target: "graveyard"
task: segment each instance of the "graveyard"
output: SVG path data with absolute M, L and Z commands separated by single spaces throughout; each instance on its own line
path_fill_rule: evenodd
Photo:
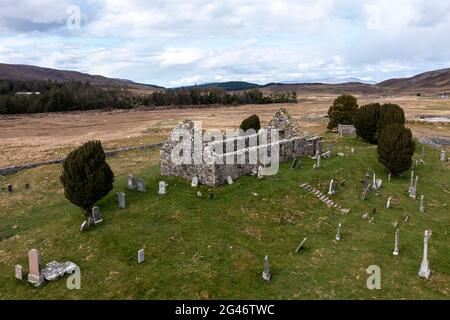
M 333 145 L 331 156 L 321 161 L 320 168 L 313 169 L 315 160 L 302 156 L 297 169 L 289 162 L 283 163 L 277 175 L 258 178 L 252 175 L 239 177 L 232 185 L 226 184 L 215 188 L 213 200 L 208 198 L 209 187 L 201 184 L 193 189 L 190 181 L 177 177 L 160 177 L 159 151 L 137 150 L 119 154 L 107 159 L 115 175 L 114 190 L 96 204 L 102 211 L 102 222 L 85 232 L 79 232 L 83 218 L 80 209 L 67 201 L 60 180 L 61 164 L 42 166 L 1 178 L 0 209 L 0 299 L 448 299 L 450 288 L 450 215 L 450 163 L 439 159 L 440 149 L 425 146 L 421 157 L 422 145 L 417 143 L 414 159 L 424 159 L 414 167 L 414 174 L 419 176 L 416 199 L 411 199 L 409 192 L 411 170 L 390 179 L 377 158 L 376 147 L 355 138 L 326 133 L 324 137 L 324 150 Z M 81 269 L 81 290 L 68 290 L 65 279 L 46 283 L 39 287 L 14 278 L 14 266 L 19 264 L 28 269 L 28 251 L 33 248 L 39 250 L 42 264 L 54 261 L 72 261 Z M 433 230 L 427 246 L 431 273 L 428 279 L 417 276 L 422 262 L 425 230 Z M 381 290 L 367 289 L 368 267 L 378 265 L 381 271 Z M 382 180 L 382 186 L 362 199 L 363 183 L 367 172 Z M 144 182 L 147 192 L 127 190 L 127 180 L 130 173 Z M 267 255 L 270 262 L 270 281 L 264 281 L 261 276 Z M 121 192 L 126 194 L 126 208 L 119 208 L 116 195 Z M 165 196 L 158 194 L 159 184 L 163 179 L 167 184 Z M 323 196 L 349 211 L 328 206 Z M 138 251 L 145 249 L 145 261 L 138 263 Z M 334 182 L 334 192 L 328 192 L 331 178 Z M 394 249 L 394 240 L 398 232 L 400 241 Z M 11 185 L 15 191 L 7 192 L 6 185 Z M 425 195 L 422 211 L 420 196 Z

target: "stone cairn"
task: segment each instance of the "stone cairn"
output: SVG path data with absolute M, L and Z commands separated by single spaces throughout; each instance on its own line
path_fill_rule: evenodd
M 306 183 L 300 185 L 300 187 L 314 194 L 317 198 L 328 206 L 328 207 L 338 209 L 341 213 L 346 214 L 351 211 L 350 210 L 350 209 L 341 208 L 343 207 L 332 200 L 327 197 L 328 196 L 324 194 L 319 190 L 318 190 Z

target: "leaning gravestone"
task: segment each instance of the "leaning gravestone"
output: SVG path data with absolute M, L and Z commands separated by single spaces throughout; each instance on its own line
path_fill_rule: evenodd
M 232 176 L 227 176 L 227 182 L 230 186 L 231 185 L 234 183 L 232 178 L 230 177 Z
M 336 188 L 334 179 L 331 179 L 330 183 L 329 184 L 329 188 L 328 195 L 334 195 L 336 192 Z
M 125 209 L 126 207 L 126 196 L 124 192 L 119 192 L 117 193 L 118 201 L 118 205 L 120 209 Z
M 266 282 L 270 282 L 271 278 L 270 267 L 269 261 L 269 257 L 267 256 L 265 256 L 264 262 L 264 266 L 263 270 L 262 277 Z
M 138 263 L 140 264 L 144 262 L 145 260 L 145 251 L 146 250 L 142 249 L 138 251 Z
M 137 180 L 137 191 L 140 192 L 147 192 L 147 191 L 144 181 L 140 180 Z
M 40 268 L 40 253 L 35 249 L 31 249 L 28 253 L 29 264 L 29 268 L 28 281 L 33 284 L 38 285 L 38 286 L 44 282 L 44 277 L 41 273 Z
M 387 201 L 386 208 L 387 209 L 391 208 L 391 203 L 392 197 L 389 197 Z
M 20 265 L 16 265 L 15 268 L 15 278 L 22 281 L 23 279 L 23 267 Z
M 303 250 L 304 245 L 307 240 L 307 237 L 305 237 L 296 249 L 295 252 L 296 253 L 298 253 L 302 248 Z
M 103 222 L 102 215 L 100 208 L 98 206 L 94 206 L 92 209 L 92 213 L 93 223 L 96 224 Z
M 88 226 L 88 222 L 86 221 L 85 221 L 81 224 L 80 228 L 80 232 L 83 232 L 87 230 Z

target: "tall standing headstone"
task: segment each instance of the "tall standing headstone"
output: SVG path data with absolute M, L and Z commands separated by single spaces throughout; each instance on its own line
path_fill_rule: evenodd
M 263 179 L 264 176 L 263 171 L 263 167 L 261 166 L 259 166 L 257 175 L 258 179 Z
M 417 195 L 417 185 L 419 177 L 420 176 L 416 176 L 415 182 L 413 186 L 411 188 L 410 192 L 410 196 L 412 199 L 416 199 Z
M 269 261 L 269 257 L 267 256 L 265 256 L 264 262 L 264 266 L 263 270 L 262 277 L 266 282 L 270 282 L 271 278 L 270 267 Z
M 145 251 L 144 249 L 140 249 L 138 252 L 138 263 L 140 264 L 144 262 L 145 260 Z
M 431 237 L 432 233 L 432 231 L 430 230 L 426 230 L 424 234 L 424 244 L 423 259 L 421 265 L 421 267 L 419 273 L 418 272 L 419 277 L 427 278 L 428 279 L 430 275 L 431 270 L 430 272 L 428 257 L 428 242 Z
M 389 197 L 387 201 L 386 207 L 387 209 L 391 208 L 391 203 L 392 197 Z
M 117 193 L 118 201 L 119 208 L 124 209 L 126 208 L 126 196 L 124 192 L 119 192 Z
M 395 232 L 395 241 L 393 255 L 396 256 L 399 254 L 399 244 L 400 230 L 398 226 L 397 225 Z
M 424 195 L 421 195 L 420 202 L 420 209 L 419 207 L 420 213 L 425 213 L 424 200 Z
M 33 284 L 38 285 L 42 284 L 44 281 L 44 276 L 45 275 L 41 274 L 40 267 L 40 253 L 35 249 L 31 249 L 28 253 L 29 264 L 29 268 L 28 281 Z
M 392 181 L 391 180 L 391 173 L 389 173 L 388 176 L 388 182 Z
M 340 241 L 341 239 L 341 230 L 342 224 L 340 223 L 339 222 L 337 230 L 336 237 L 335 236 L 336 241 Z
M 321 166 L 321 156 L 319 151 L 317 151 L 316 156 L 316 169 L 320 168 Z
M 409 191 L 408 191 L 411 195 L 411 191 L 414 185 L 414 172 L 412 169 L 411 174 L 411 178 L 410 180 Z
M 23 279 L 23 267 L 20 265 L 16 265 L 15 268 L 15 278 L 22 281 Z

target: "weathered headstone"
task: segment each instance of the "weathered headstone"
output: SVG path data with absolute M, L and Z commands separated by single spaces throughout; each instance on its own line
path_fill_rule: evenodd
M 164 195 L 168 192 L 166 192 L 167 183 L 163 181 L 160 181 L 159 184 L 159 189 L 158 194 L 160 195 Z
M 126 207 L 126 196 L 124 192 L 117 192 L 118 201 L 118 205 L 120 209 L 125 209 Z
M 227 182 L 230 186 L 231 185 L 234 183 L 232 178 L 230 177 L 232 176 L 227 176 Z
M 329 186 L 328 196 L 329 195 L 334 195 L 336 192 L 336 188 L 335 184 L 334 179 L 331 179 Z
M 389 197 L 387 201 L 386 208 L 387 209 L 391 208 L 391 203 L 392 197 Z
M 16 265 L 15 268 L 15 278 L 22 281 L 23 279 L 23 267 L 20 265 Z
M 409 223 L 410 217 L 409 215 L 406 215 L 404 221 L 405 224 Z
M 202 192 L 198 191 L 196 195 L 198 196 L 196 197 L 202 198 L 203 197 Z
M 140 180 L 137 180 L 137 191 L 142 192 L 147 192 L 147 191 L 144 181 Z
M 44 277 L 41 273 L 40 268 L 40 254 L 37 249 L 32 249 L 28 251 L 29 267 L 28 281 L 33 284 L 38 285 L 42 284 L 44 281 Z
M 410 195 L 411 193 L 411 191 L 414 185 L 414 172 L 412 169 L 411 173 L 411 177 L 410 182 L 409 189 L 408 191 Z
M 191 183 L 191 187 L 195 188 L 198 187 L 198 178 L 196 175 L 194 178 L 193 176 Z
M 301 242 L 297 248 L 296 247 L 295 253 L 297 253 L 302 249 L 304 245 L 307 240 L 307 237 L 305 237 Z
M 316 154 L 316 169 L 320 168 L 321 166 L 321 156 L 319 151 L 317 151 Z
M 88 229 L 87 228 L 88 223 L 89 222 L 85 221 L 81 224 L 80 228 L 80 232 L 83 232 Z
M 258 179 L 263 179 L 263 167 L 261 166 L 260 165 L 258 169 L 258 173 L 257 175 Z
M 388 182 L 392 181 L 391 180 L 391 175 L 389 172 L 388 177 Z
M 138 252 L 138 263 L 140 264 L 144 262 L 145 260 L 145 251 L 144 249 L 140 249 Z
M 419 207 L 420 213 L 425 213 L 424 199 L 424 195 L 421 195 L 420 202 L 420 209 Z
M 137 188 L 136 183 L 136 179 L 132 176 L 134 175 L 129 174 L 128 177 L 128 189 L 131 190 L 135 190 Z
M 14 192 L 13 191 L 13 186 L 12 185 L 8 185 L 7 187 L 7 191 L 10 193 Z
M 96 224 L 103 222 L 102 215 L 100 208 L 96 206 L 95 205 L 92 209 L 92 211 L 93 223 Z
M 428 257 L 428 242 L 431 237 L 432 233 L 432 231 L 430 230 L 426 230 L 424 234 L 424 244 L 423 259 L 421 265 L 421 267 L 419 273 L 418 272 L 419 277 L 427 278 L 428 279 L 430 275 L 431 270 L 430 272 Z
M 416 176 L 415 183 L 411 188 L 410 191 L 410 196 L 412 199 L 416 199 L 417 195 L 417 185 L 419 177 L 420 176 Z
M 342 224 L 340 223 L 339 222 L 337 230 L 336 237 L 335 236 L 336 241 L 340 241 L 341 239 L 341 228 Z
M 264 262 L 264 266 L 263 270 L 262 277 L 266 282 L 270 282 L 271 278 L 270 267 L 269 261 L 269 257 L 267 256 L 265 256 Z
M 400 230 L 398 226 L 397 225 L 395 232 L 395 239 L 393 255 L 396 256 L 399 254 L 399 244 Z
M 442 149 L 440 155 L 440 160 L 441 162 L 445 162 L 447 159 L 446 154 L 446 150 L 444 149 Z

